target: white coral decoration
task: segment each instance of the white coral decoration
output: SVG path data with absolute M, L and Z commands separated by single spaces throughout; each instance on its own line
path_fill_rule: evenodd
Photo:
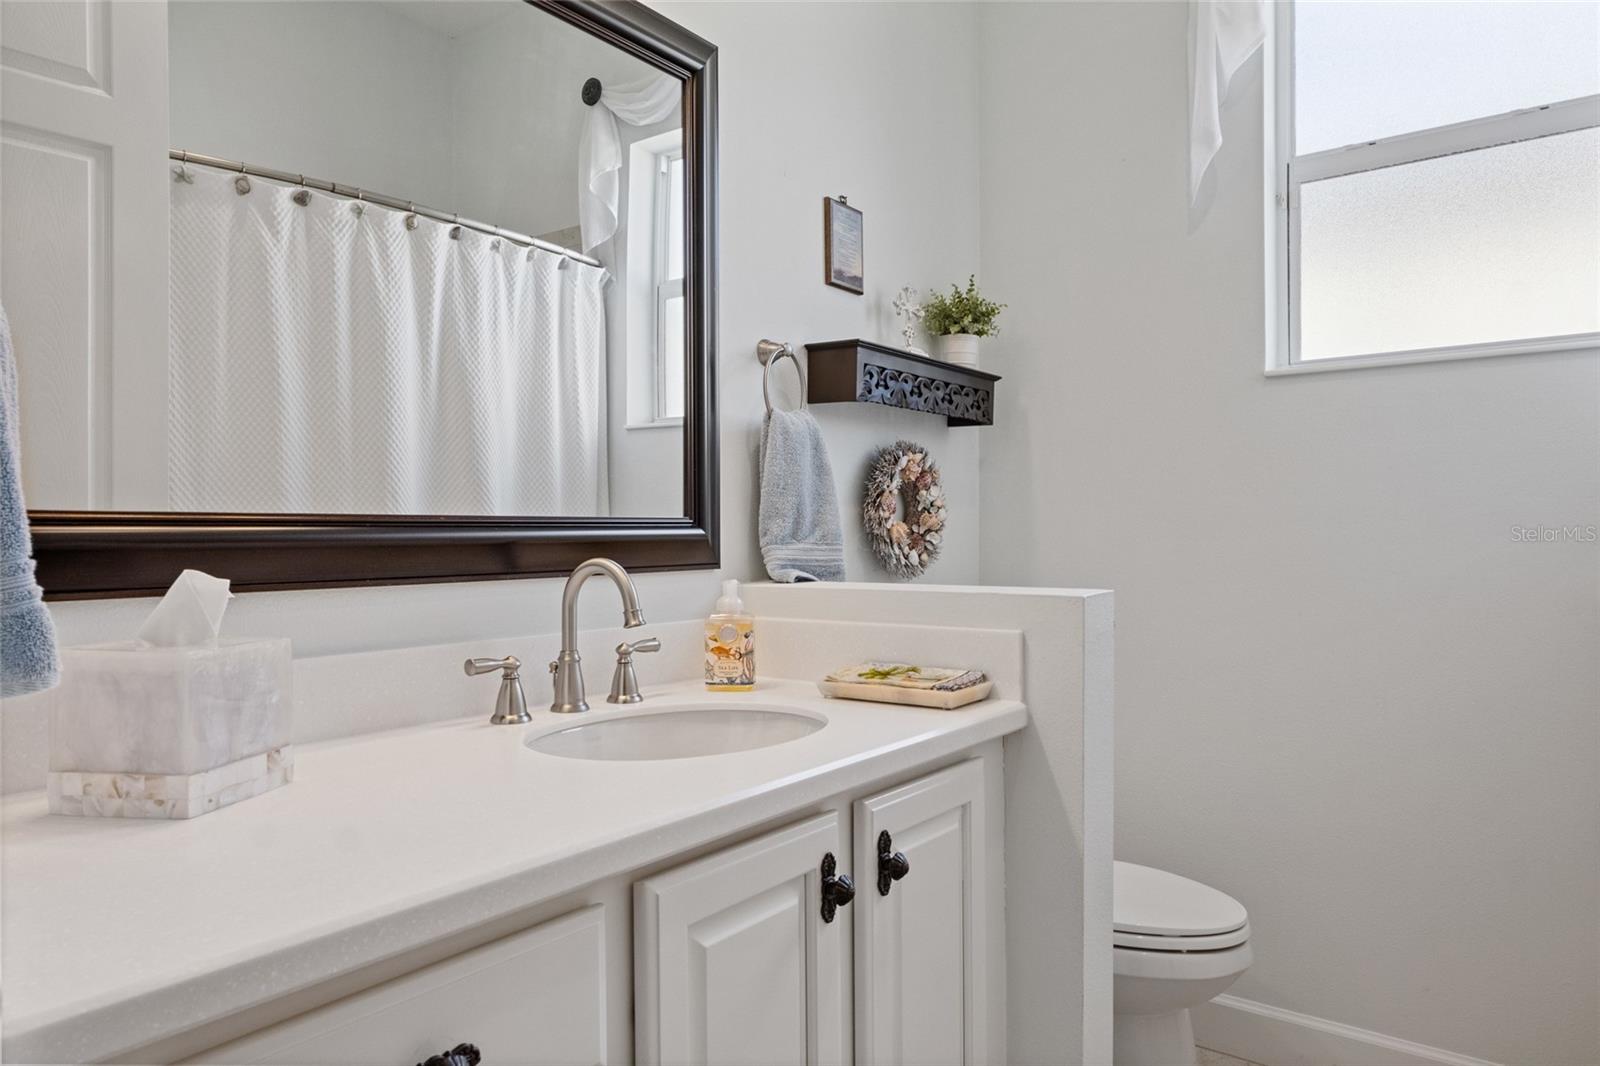
M 879 451 L 870 464 L 862 510 L 863 522 L 875 555 L 892 575 L 907 579 L 921 576 L 938 557 L 947 515 L 940 473 L 923 446 L 907 441 L 901 441 Z M 906 517 L 899 517 L 903 502 Z

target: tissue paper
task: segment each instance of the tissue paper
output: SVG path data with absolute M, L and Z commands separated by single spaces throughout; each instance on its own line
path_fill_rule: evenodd
M 185 568 L 144 622 L 137 634 L 139 639 L 153 645 L 167 647 L 208 644 L 215 644 L 228 601 L 232 596 L 229 581 L 192 569 Z

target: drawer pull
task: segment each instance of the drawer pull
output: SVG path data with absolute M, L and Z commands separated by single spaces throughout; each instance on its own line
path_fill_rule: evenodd
M 821 864 L 821 886 L 822 892 L 821 917 L 825 923 L 831 923 L 834 919 L 837 907 L 847 905 L 853 900 L 855 891 L 852 879 L 846 874 L 836 874 L 837 866 L 835 856 L 829 851 L 824 857 Z
M 477 1047 L 469 1043 L 461 1043 L 449 1050 L 432 1056 L 416 1066 L 480 1066 L 481 1054 Z

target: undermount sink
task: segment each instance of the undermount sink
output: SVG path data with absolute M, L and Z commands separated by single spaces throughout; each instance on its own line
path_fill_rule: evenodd
M 526 745 L 538 752 L 562 757 L 595 760 L 663 760 L 732 753 L 768 747 L 801 738 L 822 729 L 827 723 L 823 717 L 802 712 L 747 705 L 674 708 L 589 721 L 529 738 Z

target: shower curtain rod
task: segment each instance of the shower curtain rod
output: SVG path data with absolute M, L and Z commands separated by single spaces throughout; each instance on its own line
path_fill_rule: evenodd
M 538 248 L 587 265 L 604 268 L 603 264 L 594 258 L 542 239 L 370 191 L 329 181 L 178 149 L 169 149 L 169 158 L 187 164 L 195 164 L 318 190 L 349 199 L 376 204 L 499 237 L 520 245 Z

